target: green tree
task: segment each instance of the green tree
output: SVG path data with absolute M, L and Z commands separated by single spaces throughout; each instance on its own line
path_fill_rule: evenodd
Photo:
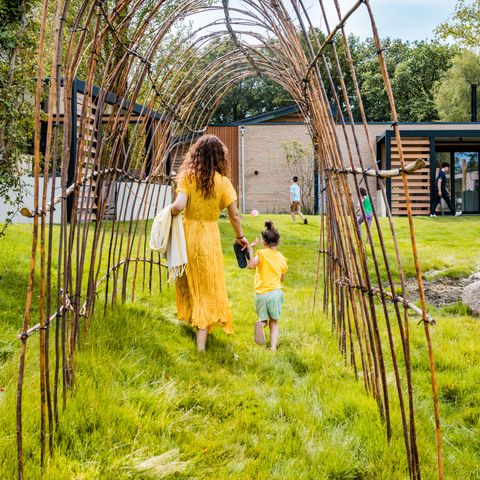
M 36 39 L 37 22 L 34 10 L 37 4 L 35 0 L 0 0 L 0 71 L 0 200 L 12 206 L 12 213 L 22 200 L 22 186 L 20 178 L 22 160 L 29 149 L 31 142 L 33 119 L 33 108 L 31 100 L 34 95 L 35 79 Z
M 433 99 L 433 85 L 449 67 L 451 60 L 458 49 L 435 42 L 408 42 L 387 37 L 382 40 L 382 46 L 395 97 L 399 117 L 401 121 L 434 121 L 438 118 Z M 368 121 L 373 122 L 389 121 L 391 117 L 390 108 L 377 58 L 376 49 L 372 39 L 363 40 L 351 34 L 348 38 L 348 45 L 355 67 L 365 113 Z M 334 86 L 335 93 L 332 91 L 324 63 L 319 60 L 319 66 L 331 105 L 335 106 L 334 93 L 338 96 L 343 115 L 348 121 L 346 105 L 341 88 L 341 80 L 344 80 L 354 119 L 359 122 L 361 116 L 349 67 L 346 60 L 345 47 L 342 37 L 336 36 L 335 45 L 342 74 L 341 78 L 336 63 L 332 47 L 325 50 L 326 61 Z M 321 32 L 316 32 L 322 44 L 325 38 Z
M 438 115 L 433 97 L 433 87 L 435 83 L 449 67 L 454 54 L 458 51 L 456 48 L 434 42 L 425 41 L 412 43 L 386 38 L 382 42 L 396 104 L 399 120 L 406 122 L 425 122 L 438 120 Z M 357 72 L 367 120 L 372 122 L 387 121 L 391 119 L 390 107 L 388 101 L 382 76 L 379 70 L 374 48 L 371 40 L 358 44 L 353 58 L 357 65 Z M 360 118 L 357 111 L 355 117 Z
M 398 114 L 400 121 L 423 122 L 438 120 L 438 114 L 435 103 L 433 89 L 434 85 L 449 68 L 456 49 L 433 42 L 414 42 L 406 53 L 404 59 L 398 63 L 394 71 L 392 82 L 392 87 L 394 92 Z
M 217 109 L 212 118 L 212 123 L 224 123 L 236 121 L 283 106 L 292 104 L 293 101 L 291 97 L 282 87 L 271 80 L 257 77 L 253 77 L 240 82 L 231 89 Z
M 434 98 L 436 107 L 439 113 L 440 120 L 457 122 L 462 121 L 469 121 L 470 117 L 470 88 L 471 84 L 480 84 L 480 59 L 478 55 L 472 51 L 466 50 L 454 57 L 451 67 L 445 74 L 442 79 L 436 82 Z
M 434 42 L 407 42 L 386 37 L 382 42 L 400 121 L 419 122 L 435 121 L 439 118 L 433 96 L 433 86 L 450 67 L 453 56 L 458 52 L 458 48 Z M 289 104 L 293 102 L 287 91 L 271 80 L 256 77 L 244 80 L 235 86 L 227 94 L 215 113 L 212 121 L 218 123 L 227 123 Z M 360 90 L 367 120 L 371 122 L 389 121 L 391 117 L 390 108 L 378 62 L 375 47 L 372 39 L 363 40 L 351 34 L 348 38 L 348 44 L 355 66 Z M 344 80 L 353 116 L 357 122 L 361 118 L 350 69 L 347 63 L 343 39 L 338 35 L 334 41 L 342 74 L 339 73 L 332 47 L 325 50 L 326 64 L 330 72 L 334 90 L 332 89 L 324 63 L 321 58 L 318 63 L 330 104 L 336 111 L 335 94 L 338 98 L 343 116 L 348 120 L 346 105 L 341 87 L 341 78 Z M 210 61 L 232 50 L 234 47 L 228 38 L 220 41 L 214 53 L 205 60 Z M 324 33 L 315 30 L 321 44 L 325 39 Z M 311 33 L 310 41 L 316 48 L 316 41 Z M 304 40 L 304 48 L 307 49 L 307 44 Z
M 255 76 L 243 80 L 234 85 L 225 96 L 217 108 L 211 119 L 212 123 L 227 123 L 241 120 L 247 117 L 265 112 L 281 106 L 289 105 L 293 103 L 291 96 L 278 84 L 271 79 Z M 209 43 L 206 48 L 208 50 L 215 46 L 210 55 L 205 57 L 204 63 L 213 61 L 230 52 L 236 48 L 229 36 L 224 38 L 215 40 Z
M 314 165 L 313 150 L 300 143 L 295 141 L 290 142 L 282 142 L 281 146 L 283 150 L 289 171 L 291 176 L 297 176 L 301 192 L 301 202 L 304 209 L 305 213 L 314 214 L 314 190 L 315 172 Z
M 469 1 L 463 0 L 457 0 L 454 13 L 451 18 L 437 27 L 435 32 L 439 39 L 445 40 L 452 39 L 461 46 L 468 48 L 478 49 L 480 36 L 480 0 L 473 0 Z
M 356 67 L 358 80 L 363 103 L 367 120 L 371 122 L 385 121 L 390 118 L 390 111 L 383 80 L 378 64 L 375 47 L 371 39 L 368 39 L 363 42 L 358 42 L 352 50 L 352 56 Z M 396 65 L 403 59 L 406 47 L 403 42 L 386 38 L 382 43 L 389 73 L 392 73 Z M 355 110 L 355 117 L 358 121 L 360 117 L 358 110 Z

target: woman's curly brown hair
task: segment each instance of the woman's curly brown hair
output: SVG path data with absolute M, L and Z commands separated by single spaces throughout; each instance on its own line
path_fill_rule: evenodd
M 215 172 L 219 172 L 220 174 L 225 176 L 229 174 L 228 152 L 227 147 L 223 144 L 219 138 L 214 135 L 203 135 L 195 144 L 191 146 L 182 165 L 180 172 L 181 177 L 195 178 L 197 189 L 200 189 L 204 198 L 210 198 L 214 196 L 214 182 Z

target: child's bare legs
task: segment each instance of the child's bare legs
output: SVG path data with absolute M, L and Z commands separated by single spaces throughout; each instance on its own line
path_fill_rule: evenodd
M 197 352 L 201 352 L 205 351 L 206 342 L 208 333 L 208 329 L 198 329 L 197 331 L 196 338 Z
M 264 329 L 267 325 L 267 321 L 258 320 L 255 324 L 254 329 L 254 340 L 256 344 L 260 345 L 264 345 L 265 343 L 265 336 Z
M 279 330 L 278 324 L 278 320 L 274 319 L 270 319 L 269 321 L 270 335 L 270 347 L 272 352 L 275 352 L 277 349 Z
M 299 202 L 292 202 L 290 208 L 291 215 L 294 222 L 296 222 L 296 215 L 299 215 L 304 224 L 305 222 L 306 224 L 306 219 L 302 212 L 301 213 L 301 208 Z

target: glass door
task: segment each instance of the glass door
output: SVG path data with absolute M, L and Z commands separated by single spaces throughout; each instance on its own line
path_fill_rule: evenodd
M 452 166 L 451 171 L 452 189 L 451 193 L 455 203 L 456 210 L 466 213 L 480 213 L 480 192 L 479 169 L 479 152 L 453 152 Z

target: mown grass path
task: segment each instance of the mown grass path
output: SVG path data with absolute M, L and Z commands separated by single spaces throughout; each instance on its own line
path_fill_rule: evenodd
M 105 317 L 99 313 L 93 318 L 91 334 L 77 355 L 76 386 L 61 417 L 54 456 L 47 466 L 45 477 L 55 479 L 139 479 L 156 478 L 187 479 L 403 479 L 407 477 L 398 411 L 394 415 L 394 436 L 390 445 L 386 443 L 384 428 L 374 401 L 365 395 L 361 382 L 357 382 L 338 352 L 328 321 L 320 312 L 311 315 L 319 220 L 311 217 L 309 225 L 292 224 L 288 216 L 272 216 L 282 235 L 281 250 L 289 260 L 279 351 L 275 354 L 253 344 L 253 272 L 236 268 L 231 246 L 234 237 L 226 221 L 221 222 L 229 294 L 234 314 L 235 334 L 229 338 L 218 329 L 210 338 L 206 354 L 195 353 L 192 330 L 175 321 L 174 287 L 165 288 L 162 295 L 139 294 L 135 303 L 120 305 Z M 443 427 L 446 479 L 480 479 L 480 324 L 459 308 L 432 310 L 439 323 L 432 334 L 437 360 Z M 16 457 L 14 411 L 18 345 L 14 339 L 21 322 L 27 276 L 30 228 L 16 225 L 0 242 L 0 478 L 14 478 Z M 474 218 L 416 220 L 421 258 L 425 271 L 436 271 L 438 275 L 463 276 L 479 268 L 479 220 Z M 423 330 L 412 316 L 412 356 L 417 413 L 418 437 L 424 478 L 435 478 L 435 447 L 432 406 Z M 38 426 L 39 422 L 37 339 L 29 340 L 27 379 L 25 383 L 25 446 L 28 478 L 39 478 Z M 411 268 L 406 221 L 396 220 L 407 273 Z M 265 217 L 245 217 L 245 229 L 249 239 L 259 235 Z M 392 382 L 391 397 L 395 396 Z

